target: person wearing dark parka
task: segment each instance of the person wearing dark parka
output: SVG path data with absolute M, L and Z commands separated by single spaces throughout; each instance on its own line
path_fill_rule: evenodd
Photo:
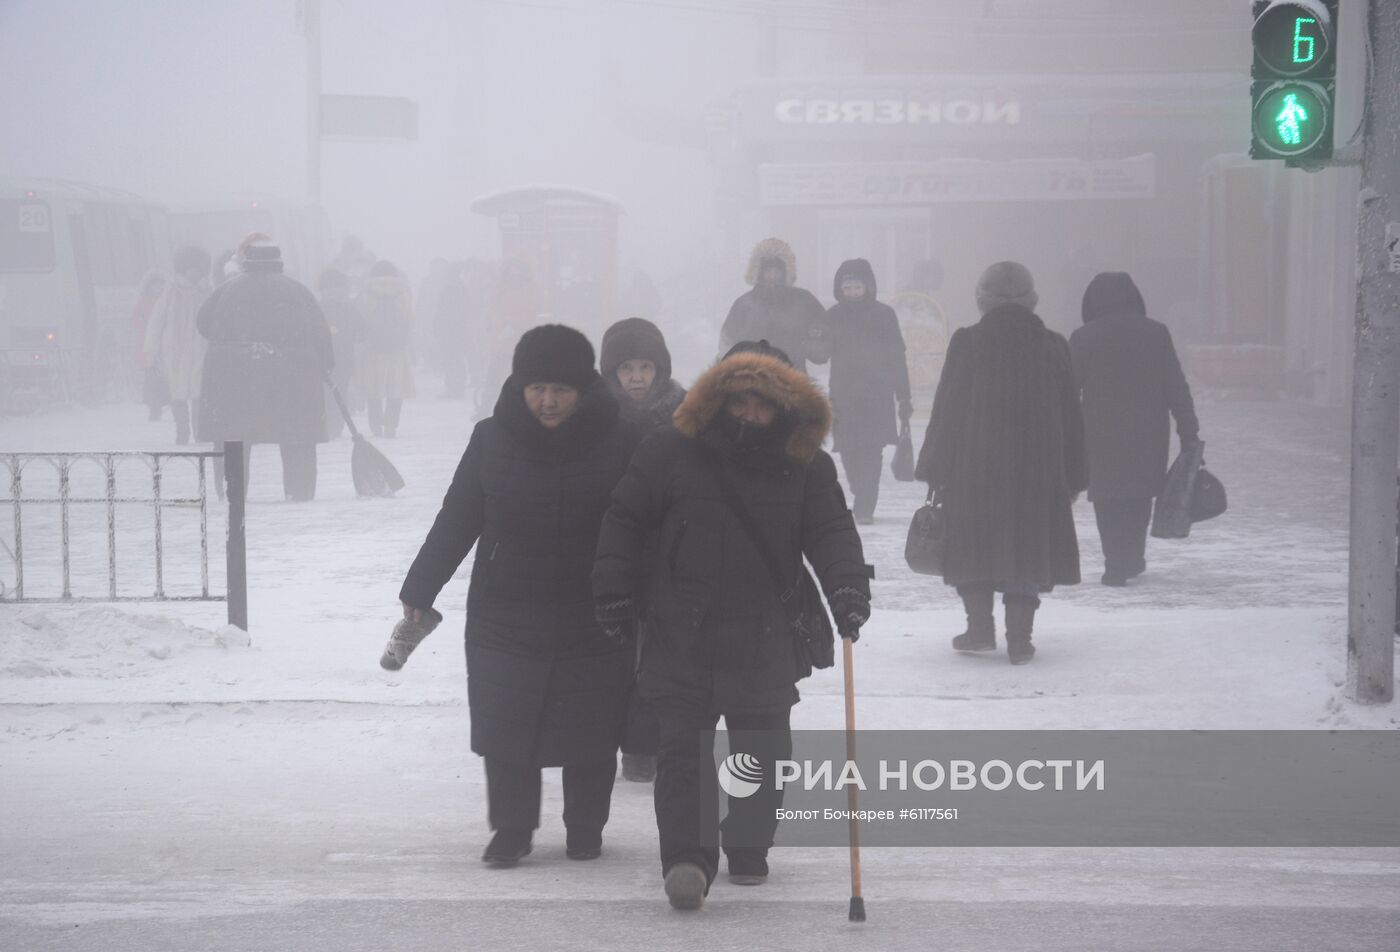
M 703 828 L 701 771 L 713 761 L 701 738 L 723 717 L 729 730 L 764 732 L 751 751 L 737 741 L 731 746 L 766 763 L 791 756 L 790 709 L 798 701 L 797 681 L 807 675 L 776 578 L 792 590 L 807 558 L 842 633 L 854 641 L 869 615 L 869 568 L 830 457 L 819 448 L 830 426 L 831 407 L 816 385 L 765 342 L 742 342 L 695 382 L 674 417 L 674 428 L 657 429 L 644 440 L 615 492 L 601 532 L 593 578 L 598 618 L 610 635 L 629 642 L 641 621 L 647 628 L 639 675 L 642 692 L 657 711 L 660 739 L 654 797 L 665 893 L 675 909 L 698 909 L 717 873 L 721 831 L 731 883 L 753 885 L 764 882 L 782 791 L 761 790 L 749 799 L 731 798 L 723 831 Z M 649 590 L 644 605 L 638 602 L 644 580 Z M 735 821 L 745 833 L 735 841 Z
M 525 332 L 515 349 L 511 369 L 491 416 L 476 425 L 436 518 L 400 589 L 405 618 L 419 621 L 474 545 L 476 550 L 468 594 L 465 636 L 472 751 L 484 758 L 490 827 L 496 831 L 481 858 L 493 867 L 513 866 L 532 850 L 533 831 L 539 826 L 542 767 L 562 766 L 566 856 L 591 860 L 601 853 L 634 663 L 632 647 L 609 640 L 595 620 L 590 576 L 603 514 L 637 444 L 636 430 L 619 417 L 618 404 L 595 370 L 593 347 L 580 332 L 562 325 L 544 325 Z
M 604 381 L 618 401 L 622 416 L 636 425 L 643 435 L 659 427 L 672 425 L 672 416 L 687 394 L 685 388 L 672 378 L 672 360 L 664 336 L 655 324 L 640 316 L 617 321 L 606 330 L 601 341 L 599 369 Z M 623 778 L 633 782 L 652 782 L 655 776 L 657 747 L 659 740 L 655 713 L 650 704 L 634 689 L 621 748 Z M 644 631 L 639 631 L 638 646 L 639 654 L 645 635 Z
M 280 249 L 259 236 L 249 236 L 240 251 L 241 273 L 215 289 L 200 308 L 196 322 L 199 333 L 208 341 L 202 372 L 202 395 L 197 408 L 197 439 L 218 443 L 243 441 L 246 454 L 254 443 L 277 443 L 282 454 L 284 494 L 292 502 L 314 499 L 317 479 L 316 445 L 327 440 L 323 392 L 325 375 L 335 368 L 331 330 L 313 292 L 284 273 Z M 222 487 L 224 474 L 222 466 L 216 466 L 216 484 Z
M 1008 658 L 1013 665 L 1029 662 L 1036 652 L 1031 637 L 1040 594 L 1080 581 L 1079 551 L 1071 504 L 1088 483 L 1082 416 L 1066 340 L 1047 328 L 1033 310 L 1038 300 L 1030 272 L 1017 262 L 999 262 L 986 269 L 975 289 L 981 320 L 952 334 L 915 476 L 930 485 L 945 510 L 944 582 L 957 588 L 967 616 L 968 630 L 952 639 L 956 651 L 990 651 L 996 648 L 994 601 L 996 591 L 1003 592 Z
M 1178 436 L 1183 449 L 1199 439 L 1199 425 L 1191 393 L 1167 326 L 1146 316 L 1146 304 L 1131 277 L 1122 271 L 1096 274 L 1086 289 L 1082 304 L 1083 324 L 1069 338 L 1076 382 L 1082 396 L 1089 464 L 1088 500 L 1093 504 L 1104 555 L 1103 585 L 1119 587 L 1146 571 L 1145 549 L 1153 502 L 1164 487 L 1170 447 L 1170 417 L 1175 419 Z
M 858 524 L 872 524 L 878 499 L 884 447 L 896 443 L 900 435 L 895 416 L 905 426 L 913 412 L 904 341 L 895 310 L 876 299 L 877 288 L 873 268 L 864 258 L 844 261 L 835 274 L 833 292 L 837 303 L 827 311 L 826 339 L 830 349 L 829 395 L 833 406 L 833 447 L 840 455 L 853 498 L 852 507 Z

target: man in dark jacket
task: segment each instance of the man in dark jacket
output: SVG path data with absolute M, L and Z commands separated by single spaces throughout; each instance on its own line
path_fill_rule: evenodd
M 734 301 L 721 329 L 719 353 L 725 353 L 740 341 L 766 340 L 789 355 L 795 367 L 805 374 L 807 359 L 825 362 L 827 354 L 824 338 L 825 310 L 809 291 L 795 286 L 797 275 L 795 254 L 787 243 L 777 238 L 767 238 L 752 250 L 745 281 L 753 287 Z
M 789 711 L 798 698 L 796 683 L 805 674 L 776 576 L 789 588 L 798 584 L 804 555 L 812 563 L 842 633 L 853 639 L 869 616 L 869 571 L 831 459 L 819 449 L 830 425 L 831 407 L 812 381 L 779 358 L 772 347 L 751 345 L 714 365 L 696 382 L 675 415 L 675 427 L 655 430 L 642 444 L 615 492 L 600 535 L 593 582 L 600 624 L 620 638 L 631 636 L 645 607 L 648 635 L 641 658 L 640 687 L 659 713 L 660 741 L 655 797 L 665 889 L 674 908 L 698 909 L 719 866 L 714 829 L 702 830 L 701 769 L 710 769 L 713 752 L 702 749 L 701 737 L 724 716 L 728 730 L 764 731 L 769 747 L 752 751 L 765 762 L 790 756 Z M 725 827 L 725 848 L 731 881 L 747 885 L 763 882 L 782 792 L 765 790 L 746 800 L 730 799 L 730 818 L 742 817 L 757 841 L 734 843 Z M 645 606 L 637 604 L 644 578 L 650 588 Z M 652 544 L 659 557 L 645 564 Z
M 1030 272 L 1018 262 L 992 264 L 978 281 L 976 297 L 982 320 L 953 333 L 915 477 L 930 484 L 947 513 L 943 581 L 958 588 L 968 619 L 968 630 L 952 640 L 957 651 L 995 651 L 994 594 L 1003 591 L 1008 658 L 1014 664 L 1028 663 L 1036 652 L 1030 638 L 1040 593 L 1080 581 L 1079 554 L 1071 505 L 1087 483 L 1082 414 L 1075 389 L 1068 344 L 1032 311 L 1038 299 Z
M 590 579 L 600 526 L 611 493 L 638 443 L 635 429 L 619 419 L 617 404 L 594 370 L 592 346 L 580 332 L 562 325 L 544 325 L 525 332 L 515 350 L 511 370 L 492 415 L 476 425 L 438 515 L 401 588 L 405 617 L 421 617 L 473 547 L 477 547 L 467 602 L 466 647 L 472 751 L 484 757 L 492 838 L 481 858 L 494 866 L 511 866 L 531 851 L 533 830 L 539 826 L 542 767 L 562 766 L 567 856 L 584 861 L 599 856 L 616 770 L 616 758 L 633 671 L 633 649 L 606 638 L 594 618 Z
M 331 332 L 312 291 L 282 273 L 280 250 L 266 241 L 248 242 L 241 252 L 242 273 L 216 288 L 198 312 L 197 327 L 210 344 L 205 356 L 198 426 L 199 440 L 217 442 L 278 443 L 282 455 L 284 492 L 289 500 L 308 501 L 314 497 L 316 482 L 316 444 L 326 440 L 323 376 L 334 366 Z
M 1174 418 L 1182 447 L 1199 440 L 1199 426 L 1192 398 L 1167 326 L 1147 317 L 1142 296 L 1128 273 L 1104 272 L 1094 277 L 1085 291 L 1082 304 L 1083 324 L 1069 338 L 1076 382 L 1082 396 L 1090 474 L 1088 498 L 1093 503 L 1105 559 L 1103 585 L 1122 586 L 1146 570 L 1145 548 L 1153 501 L 1163 490 L 1170 446 L 1169 415 Z
M 845 261 L 835 275 L 833 292 L 837 302 L 827 313 L 826 339 L 829 343 L 831 367 L 829 389 L 834 412 L 833 433 L 834 448 L 840 455 L 853 496 L 853 510 L 858 524 L 872 524 L 878 498 L 884 446 L 897 443 L 896 411 L 901 426 L 907 426 L 912 412 L 909 377 L 905 356 L 905 344 L 895 311 L 877 300 L 874 270 L 864 258 Z

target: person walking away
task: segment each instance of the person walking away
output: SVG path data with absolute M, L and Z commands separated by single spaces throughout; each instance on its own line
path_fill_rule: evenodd
M 350 406 L 350 384 L 354 378 L 357 352 L 363 344 L 365 336 L 364 318 L 352 298 L 350 277 L 337 269 L 327 269 L 318 277 L 319 302 L 331 334 L 334 364 L 330 377 Z M 325 388 L 324 403 L 329 438 L 338 438 L 345 429 L 345 422 L 329 388 Z
M 207 342 L 196 428 L 200 441 L 278 444 L 281 454 L 285 497 L 294 502 L 314 499 L 317 475 L 316 444 L 326 440 L 323 376 L 333 368 L 333 348 L 330 329 L 311 290 L 282 273 L 280 249 L 262 240 L 248 243 L 241 253 L 241 273 L 214 290 L 199 311 L 196 327 Z M 222 485 L 222 469 L 215 474 L 218 485 Z
M 198 330 L 196 322 L 200 309 L 211 294 L 211 256 L 203 248 L 185 245 L 176 251 L 172 261 L 174 277 L 155 306 L 146 330 L 144 353 L 148 362 L 154 364 L 165 379 L 175 426 L 177 445 L 189 445 L 191 437 L 192 410 L 199 398 L 206 343 Z
M 685 397 L 687 391 L 672 378 L 671 356 L 662 332 L 650 320 L 634 317 L 616 322 L 605 331 L 601 345 L 600 370 L 604 380 L 618 402 L 624 418 L 634 423 L 643 434 L 672 423 L 672 416 Z M 624 779 L 635 782 L 654 781 L 659 738 L 655 712 L 635 687 L 628 709 L 627 725 L 622 744 L 622 774 Z M 646 633 L 640 632 L 637 640 L 638 658 Z
M 903 338 L 896 313 L 878 299 L 874 271 L 866 259 L 844 261 L 835 274 L 833 292 L 837 302 L 826 313 L 826 339 L 830 348 L 829 392 L 834 411 L 833 446 L 840 456 L 853 497 L 853 510 L 857 524 L 872 525 L 878 499 L 884 447 L 899 442 L 898 424 L 906 426 L 912 414 L 910 384 Z
M 1076 384 L 1082 398 L 1089 467 L 1088 500 L 1093 504 L 1104 555 L 1103 585 L 1119 587 L 1146 571 L 1145 549 L 1153 502 L 1165 484 L 1170 445 L 1170 417 L 1175 419 L 1179 441 L 1183 449 L 1199 440 L 1199 425 L 1191 393 L 1167 326 L 1146 316 L 1144 299 L 1128 273 L 1106 271 L 1092 278 L 1082 299 L 1082 325 L 1071 334 L 1070 345 Z
M 542 767 L 562 766 L 567 856 L 582 861 L 601 854 L 633 666 L 631 648 L 606 639 L 594 617 L 589 578 L 600 526 L 613 487 L 624 472 L 638 440 L 635 430 L 619 418 L 617 403 L 594 369 L 594 349 L 580 332 L 561 325 L 545 325 L 528 330 L 519 341 L 493 414 L 476 425 L 436 518 L 399 591 L 405 617 L 420 620 L 471 549 L 476 550 L 467 602 L 465 638 L 472 751 L 484 759 L 491 839 L 481 858 L 493 866 L 512 866 L 532 850 L 533 831 L 539 826 Z
M 416 394 L 409 356 L 413 327 L 412 291 L 408 280 L 389 261 L 378 261 L 370 269 L 364 285 L 362 297 L 366 328 L 364 347 L 360 366 L 362 387 L 366 396 L 370 428 L 373 435 L 393 438 L 397 434 L 404 400 Z
M 738 342 L 764 340 L 788 354 L 798 372 L 807 373 L 807 359 L 825 363 L 827 355 L 823 335 L 825 331 L 825 310 L 811 292 L 796 286 L 797 270 L 795 254 L 787 243 L 777 238 L 768 238 L 758 243 L 752 251 L 745 279 L 752 288 L 734 301 L 721 329 L 719 352 L 724 354 Z
M 720 831 L 702 828 L 701 770 L 712 769 L 713 750 L 703 749 L 702 738 L 722 716 L 729 731 L 762 731 L 767 739 L 744 751 L 767 763 L 791 757 L 790 710 L 798 700 L 797 681 L 811 672 L 800 661 L 788 610 L 774 576 L 798 582 L 805 558 L 811 562 L 840 630 L 854 640 L 869 615 L 869 570 L 831 458 L 820 449 L 831 422 L 831 407 L 817 386 L 767 343 L 742 342 L 695 383 L 674 415 L 675 427 L 656 429 L 643 441 L 612 498 L 600 535 L 592 582 L 599 621 L 613 638 L 628 641 L 642 622 L 647 628 L 639 676 L 642 693 L 657 711 L 660 737 L 654 796 L 664 888 L 673 908 L 698 909 L 718 871 Z M 749 886 L 765 881 L 782 791 L 764 791 L 748 799 L 730 798 L 723 842 L 731 881 Z
M 935 492 L 946 513 L 944 582 L 957 588 L 967 616 L 968 630 L 952 639 L 955 650 L 975 652 L 996 650 L 994 596 L 1003 592 L 1008 658 L 1012 664 L 1027 664 L 1036 653 L 1031 638 L 1041 593 L 1080 582 L 1078 543 L 1071 509 L 1073 500 L 1088 484 L 1082 414 L 1075 389 L 1068 345 L 1063 337 L 1047 328 L 1033 310 L 1038 300 L 1031 273 L 1018 262 L 993 263 L 979 279 L 975 293 L 981 321 L 953 333 L 915 474 Z
M 141 400 L 148 408 L 148 421 L 158 421 L 161 417 L 163 408 L 169 401 L 168 389 L 155 355 L 148 355 L 145 349 L 150 318 L 170 279 L 159 269 L 151 269 L 144 276 L 129 319 L 130 351 L 136 371 L 141 381 Z

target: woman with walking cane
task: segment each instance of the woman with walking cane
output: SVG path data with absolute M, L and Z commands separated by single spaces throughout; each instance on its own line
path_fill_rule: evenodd
M 812 650 L 827 652 L 816 664 L 832 664 L 830 637 L 824 646 L 801 643 L 797 622 L 826 612 L 802 562 L 811 561 L 841 632 L 854 640 L 870 614 L 869 569 L 830 457 L 819 448 L 831 424 L 831 407 L 816 385 L 766 342 L 743 342 L 700 377 L 674 415 L 674 427 L 657 430 L 643 441 L 612 498 L 601 532 L 593 578 L 597 617 L 608 636 L 627 644 L 642 620 L 648 628 L 639 673 L 640 690 L 657 711 L 660 739 L 654 796 L 665 892 L 674 909 L 699 909 L 717 873 L 722 831 L 730 882 L 748 886 L 764 882 L 782 791 L 765 789 L 746 799 L 731 798 L 724 830 L 704 829 L 701 772 L 712 768 L 713 753 L 702 740 L 723 715 L 728 731 L 761 731 L 763 749 L 744 749 L 732 734 L 733 748 L 767 763 L 791 757 L 790 710 L 799 698 L 795 682 L 811 673 Z M 759 838 L 733 843 L 734 824 Z M 646 604 L 638 604 L 645 580 Z M 647 565 L 646 552 L 659 554 Z
M 594 618 L 589 576 L 609 494 L 625 470 L 637 442 L 635 430 L 620 419 L 618 405 L 594 368 L 594 349 L 580 332 L 560 324 L 527 330 L 515 348 L 511 371 L 491 416 L 477 424 L 436 519 L 399 593 L 406 621 L 420 627 L 437 621 L 432 603 L 474 544 L 477 550 L 467 602 L 466 649 L 472 750 L 484 758 L 490 824 L 495 833 L 481 859 L 494 867 L 512 866 L 529 853 L 540 816 L 541 767 L 562 766 L 566 856 L 579 861 L 599 857 L 616 771 L 616 759 L 633 673 L 633 650 L 605 636 Z

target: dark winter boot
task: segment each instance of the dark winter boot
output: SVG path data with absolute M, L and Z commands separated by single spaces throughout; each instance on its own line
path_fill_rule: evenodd
M 968 626 L 967 631 L 952 638 L 952 646 L 956 651 L 973 652 L 993 651 L 996 647 L 994 604 L 995 591 L 989 586 L 965 586 L 957 588 L 964 605 Z
M 731 883 L 738 885 L 757 885 L 765 883 L 769 873 L 764 850 L 756 849 L 735 849 L 727 852 L 728 868 L 728 878 Z
M 527 829 L 503 829 L 497 831 L 483 853 L 482 861 L 495 868 L 506 868 L 514 866 L 532 851 L 532 831 Z
M 707 875 L 700 866 L 692 862 L 680 862 L 671 867 L 665 874 L 664 888 L 671 906 L 678 910 L 697 910 L 701 908 L 708 889 Z
M 572 860 L 586 861 L 598 858 L 602 851 L 602 836 L 601 831 L 586 831 L 569 829 L 566 835 L 566 857 Z
M 1022 665 L 1030 662 L 1035 655 L 1035 648 L 1031 641 L 1034 619 L 1039 602 L 1035 599 L 1014 598 L 1005 601 L 1005 629 L 1009 662 L 1014 665 Z

